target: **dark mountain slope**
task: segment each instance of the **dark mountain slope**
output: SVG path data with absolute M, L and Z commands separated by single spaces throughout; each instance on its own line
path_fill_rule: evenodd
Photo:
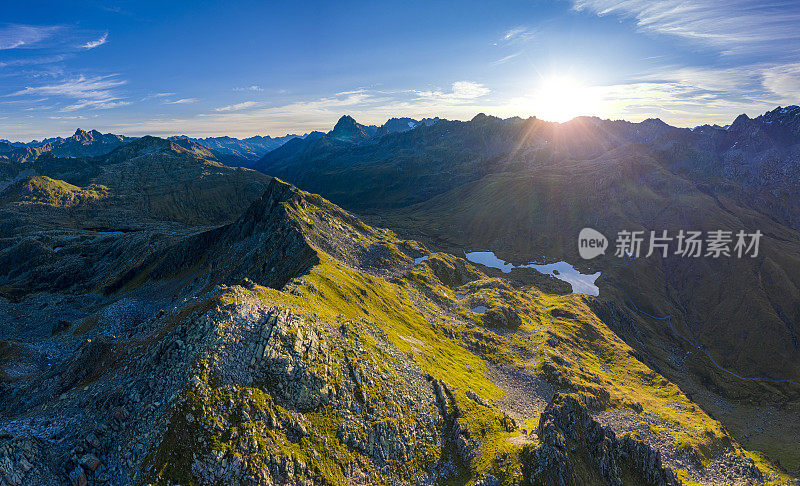
M 170 220 L 187 224 L 218 224 L 231 221 L 263 192 L 270 178 L 246 169 L 228 167 L 216 161 L 203 158 L 203 149 L 192 146 L 188 150 L 172 142 L 154 137 L 143 137 L 120 147 L 107 155 L 90 158 L 62 158 L 47 154 L 26 165 L 25 172 L 20 172 L 18 176 L 28 173 L 47 177 L 80 187 L 98 186 L 103 188 L 105 197 L 96 203 L 87 203 L 71 210 L 94 214 L 97 219 L 95 227 L 128 228 L 136 226 L 138 220 Z M 62 211 L 57 207 L 25 204 L 15 214 L 27 220 L 39 211 Z M 52 224 L 64 224 L 60 217 L 52 218 Z

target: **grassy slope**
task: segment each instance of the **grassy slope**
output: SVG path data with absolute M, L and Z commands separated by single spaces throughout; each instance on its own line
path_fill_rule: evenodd
M 362 274 L 328 259 L 305 276 L 298 296 L 260 287 L 259 294 L 266 302 L 291 306 L 293 311 L 325 320 L 364 320 L 378 326 L 398 348 L 412 356 L 424 370 L 454 386 L 456 400 L 466 411 L 463 418 L 476 435 L 485 439 L 480 453 L 471 465 L 472 473 L 498 472 L 496 455 L 513 458 L 520 450 L 506 440 L 520 433 L 508 433 L 501 427 L 495 414 L 462 397 L 465 390 L 471 390 L 485 398 L 498 398 L 502 392 L 486 377 L 483 359 L 499 363 L 507 363 L 541 373 L 544 362 L 553 365 L 570 388 L 603 397 L 606 390 L 609 394 L 608 407 L 634 409 L 641 404 L 645 414 L 652 412 L 670 425 L 665 429 L 679 446 L 704 462 L 727 450 L 745 453 L 741 447 L 733 443 L 719 422 L 712 419 L 687 397 L 677 386 L 636 359 L 633 350 L 613 333 L 590 309 L 587 298 L 579 295 L 557 296 L 542 293 L 534 289 L 508 291 L 502 300 L 495 295 L 482 297 L 493 305 L 511 302 L 520 313 L 523 325 L 513 337 L 504 337 L 481 327 L 465 304 L 455 318 L 444 318 L 437 302 L 422 302 L 409 291 L 416 285 L 401 281 L 396 285 L 379 278 Z M 476 331 L 488 335 L 479 351 L 470 351 L 467 337 Z M 434 292 L 453 306 L 458 306 L 454 291 L 440 283 Z M 416 282 L 419 275 L 430 271 L 424 263 L 406 277 Z M 767 473 L 774 474 L 777 469 L 762 460 L 760 465 Z M 507 463 L 509 475 L 516 469 Z M 435 277 L 428 275 L 426 287 Z
M 64 207 L 70 207 L 83 204 L 94 203 L 109 197 L 109 192 L 107 187 L 100 185 L 93 185 L 83 188 L 68 183 L 64 181 L 55 179 L 45 176 L 32 176 L 8 187 L 0 195 L 0 201 L 27 203 L 37 203 L 51 206 Z
M 643 317 L 630 307 L 630 300 L 650 315 L 672 315 L 676 330 L 704 345 L 718 363 L 745 376 L 768 376 L 798 379 L 800 366 L 789 323 L 800 318 L 797 306 L 800 284 L 800 238 L 796 233 L 726 199 L 713 197 L 645 159 L 632 162 L 623 157 L 614 162 L 598 161 L 542 167 L 524 175 L 510 172 L 491 175 L 406 210 L 384 214 L 383 221 L 405 236 L 420 238 L 459 253 L 463 249 L 493 249 L 501 257 L 521 264 L 543 254 L 583 266 L 583 270 L 603 271 L 605 281 L 626 288 L 626 293 L 601 282 L 601 299 L 621 304 L 641 330 L 644 346 L 628 341 L 660 366 L 669 377 L 692 389 L 707 387 L 729 400 L 771 400 L 787 414 L 796 404 L 799 390 L 755 382 L 744 382 L 718 370 L 706 356 L 683 343 L 662 321 Z M 759 228 L 770 236 L 762 239 L 759 259 L 712 261 L 708 259 L 641 259 L 629 267 L 611 266 L 613 258 L 600 257 L 588 266 L 577 255 L 575 240 L 579 229 L 590 225 L 612 236 L 619 229 L 667 228 L 675 232 L 678 228 L 717 229 Z M 777 429 L 762 436 L 756 447 L 794 472 L 800 466 L 800 454 L 791 451 L 797 435 L 781 435 Z M 732 413 L 722 409 L 718 416 L 727 422 L 741 439 L 754 433 Z M 671 347 L 690 352 L 684 368 L 674 368 Z
M 507 429 L 498 410 L 480 405 L 465 396 L 468 390 L 487 400 L 501 397 L 503 392 L 488 377 L 486 361 L 542 374 L 555 384 L 595 396 L 602 407 L 641 410 L 639 417 L 665 429 L 684 450 L 703 462 L 726 450 L 745 454 L 718 423 L 699 408 L 673 383 L 638 360 L 635 352 L 592 312 L 591 299 L 578 295 L 557 296 L 543 293 L 534 288 L 514 288 L 501 279 L 489 279 L 468 263 L 445 254 L 431 254 L 429 259 L 415 266 L 406 251 L 421 252 L 422 247 L 395 239 L 390 231 L 376 230 L 313 195 L 300 193 L 302 197 L 285 203 L 288 214 L 298 222 L 312 244 L 345 235 L 353 245 L 346 255 L 357 255 L 380 246 L 385 249 L 376 267 L 363 267 L 363 260 L 344 261 L 345 253 L 336 258 L 318 248 L 319 263 L 281 290 L 257 286 L 250 292 L 267 304 L 286 308 L 312 322 L 322 322 L 333 330 L 345 323 L 368 354 L 360 359 L 392 381 L 394 362 L 376 342 L 378 333 L 431 376 L 448 384 L 451 403 L 460 426 L 480 441 L 477 452 L 460 472 L 459 481 L 491 473 L 509 482 L 519 474 L 520 442 L 513 440 L 521 431 Z M 325 458 L 329 471 L 323 474 L 331 483 L 341 483 L 337 465 L 352 460 L 351 452 L 335 438 L 336 411 L 325 407 L 305 415 L 315 429 L 300 447 L 284 438 L 250 428 L 248 433 L 271 448 L 308 459 L 323 453 L 324 438 L 337 455 Z M 487 327 L 484 317 L 469 310 L 476 302 L 516 314 L 509 332 Z M 229 401 L 232 393 L 264 394 L 258 386 L 246 390 L 223 388 L 209 382 L 209 395 L 203 398 L 211 408 Z M 241 440 L 241 429 L 201 438 L 221 450 L 231 440 Z M 359 392 L 371 401 L 388 403 L 386 387 L 366 385 Z M 163 444 L 159 468 L 166 467 L 165 458 L 191 453 L 177 444 Z M 451 452 L 432 449 L 424 456 L 433 461 Z M 222 304 L 235 305 L 237 298 L 234 292 L 222 294 Z M 277 413 L 284 413 L 265 396 L 263 405 Z M 536 417 L 527 418 L 524 428 L 535 427 Z M 164 475 L 170 477 L 186 473 L 185 467 Z M 346 362 L 348 357 L 336 354 L 335 362 Z M 769 463 L 760 464 L 766 472 L 774 472 Z M 415 464 L 414 471 L 426 465 Z M 236 292 L 248 292 L 238 286 Z

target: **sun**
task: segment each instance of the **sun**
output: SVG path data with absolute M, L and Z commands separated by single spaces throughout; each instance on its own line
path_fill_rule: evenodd
M 566 122 L 578 116 L 593 114 L 596 101 L 591 88 L 571 77 L 560 75 L 554 75 L 543 78 L 534 91 L 529 107 L 533 115 L 544 120 L 559 122 Z

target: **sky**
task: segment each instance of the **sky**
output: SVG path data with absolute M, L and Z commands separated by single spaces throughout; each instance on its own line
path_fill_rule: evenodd
M 800 1 L 643 0 L 461 1 L 280 2 L 250 1 L 138 1 L 108 0 L 45 2 L 5 2 L 0 20 L 0 139 L 19 141 L 71 135 L 77 127 L 133 136 L 150 135 L 231 136 L 280 135 L 330 129 L 340 116 L 347 113 L 363 124 L 381 124 L 391 117 L 469 119 L 479 112 L 503 117 L 518 116 L 564 121 L 581 114 L 634 121 L 655 117 L 677 126 L 694 126 L 705 123 L 729 124 L 740 112 L 754 116 L 777 107 L 800 103 Z

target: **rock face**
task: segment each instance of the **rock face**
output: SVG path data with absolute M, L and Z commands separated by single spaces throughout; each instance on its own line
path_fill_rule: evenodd
M 402 355 L 380 333 L 372 336 L 385 361 L 395 363 L 391 370 L 378 362 L 357 336 L 366 329 L 353 322 L 335 326 L 325 322 L 310 322 L 285 309 L 270 307 L 241 291 L 240 301 L 195 317 L 191 329 L 215 329 L 216 337 L 207 343 L 210 355 L 190 384 L 185 396 L 177 403 L 155 454 L 154 463 L 145 465 L 161 482 L 194 476 L 200 484 L 252 484 L 275 485 L 409 483 L 431 483 L 437 477 L 427 452 L 443 444 L 442 421 L 432 386 L 418 367 Z
M 222 383 L 260 383 L 278 398 L 293 408 L 303 411 L 313 410 L 333 397 L 334 391 L 332 385 L 333 375 L 331 354 L 328 343 L 318 329 L 301 318 L 281 309 L 273 309 L 260 314 L 255 322 L 243 328 L 239 350 L 218 366 Z M 248 378 L 244 380 L 233 372 L 242 368 L 242 363 L 248 363 Z
M 665 468 L 661 462 L 660 453 L 627 433 L 619 441 L 612 430 L 604 427 L 589 415 L 582 395 L 570 394 L 556 394 L 540 417 L 537 432 L 541 443 L 536 447 L 526 447 L 522 455 L 523 472 L 532 485 L 563 486 L 590 484 L 605 484 L 611 486 L 621 486 L 625 484 L 646 484 L 656 486 L 670 486 L 682 484 L 671 469 Z
M 341 117 L 333 129 L 328 135 L 331 139 L 346 142 L 358 142 L 366 140 L 376 133 L 377 128 L 373 126 L 365 126 L 358 123 L 350 116 L 346 115 Z
M 390 118 L 385 124 L 378 128 L 375 136 L 378 137 L 394 133 L 402 133 L 416 128 L 420 123 L 420 121 L 405 117 L 400 118 Z

